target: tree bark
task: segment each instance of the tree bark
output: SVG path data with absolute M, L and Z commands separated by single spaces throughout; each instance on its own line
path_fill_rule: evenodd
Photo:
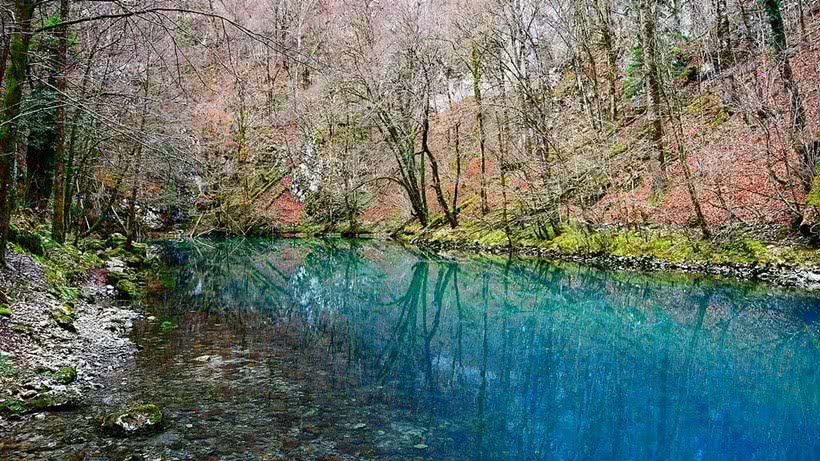
M 65 203 L 66 189 L 65 184 L 66 162 L 65 124 L 66 112 L 65 106 L 66 102 L 66 84 L 68 41 L 68 26 L 63 24 L 58 33 L 58 45 L 56 79 L 57 103 L 55 125 L 55 155 L 54 194 L 52 228 L 52 236 L 58 243 L 63 243 L 65 239 Z M 60 0 L 60 20 L 64 23 L 68 21 L 70 4 L 70 0 Z
M 480 208 L 483 215 L 487 214 L 489 210 L 487 194 L 486 159 L 486 132 L 484 124 L 484 116 L 481 86 L 482 75 L 481 74 L 481 58 L 476 45 L 473 45 L 471 60 L 471 71 L 473 79 L 473 90 L 477 108 L 476 119 L 479 135 L 480 173 Z
M 661 112 L 661 94 L 660 75 L 658 71 L 656 43 L 657 8 L 657 0 L 641 0 L 643 56 L 648 101 L 647 102 L 647 112 L 649 123 L 649 135 L 652 152 L 650 160 L 650 169 L 652 173 L 652 195 L 658 195 L 664 188 L 666 181 L 666 175 L 665 156 L 663 142 L 663 128 Z
M 15 0 L 15 13 L 16 23 L 10 46 L 10 64 L 5 79 L 5 91 L 3 99 L 0 130 L 0 265 L 6 265 L 6 251 L 8 236 L 8 231 L 14 206 L 15 199 L 13 195 L 16 170 L 16 145 L 18 130 L 18 119 L 23 85 L 26 79 L 28 67 L 28 53 L 32 32 L 31 21 L 35 4 L 34 0 Z

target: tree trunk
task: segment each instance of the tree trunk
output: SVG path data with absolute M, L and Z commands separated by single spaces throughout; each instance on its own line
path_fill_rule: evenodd
M 15 15 L 16 23 L 10 46 L 10 64 L 5 79 L 5 91 L 3 99 L 0 130 L 0 264 L 5 265 L 6 249 L 8 237 L 8 231 L 15 200 L 13 195 L 16 164 L 16 147 L 18 122 L 17 118 L 20 112 L 20 104 L 22 97 L 22 86 L 26 80 L 28 65 L 28 51 L 32 34 L 31 21 L 35 4 L 34 0 L 15 0 Z
M 142 154 L 143 146 L 140 142 L 135 149 L 134 167 L 134 178 L 132 186 L 130 201 L 127 238 L 125 248 L 128 252 L 132 249 L 134 240 L 137 238 L 137 232 L 138 228 L 137 224 L 136 209 L 139 191 L 141 186 Z M 139 132 L 143 133 L 145 128 L 148 106 L 149 85 L 150 53 L 146 60 L 146 72 L 143 93 L 144 100 L 140 123 Z
M 666 175 L 665 158 L 663 142 L 663 128 L 661 114 L 661 98 L 660 75 L 658 71 L 656 43 L 657 8 L 657 0 L 641 0 L 643 56 L 648 100 L 647 105 L 647 114 L 649 122 L 649 136 L 652 152 L 650 160 L 650 169 L 653 175 L 652 182 L 652 192 L 654 196 L 660 194 L 666 184 Z
M 66 82 L 68 43 L 68 26 L 64 25 L 59 28 L 56 79 L 57 103 L 55 125 L 55 154 L 54 197 L 52 227 L 52 236 L 58 243 L 63 243 L 65 239 L 65 197 L 66 193 L 65 180 L 66 167 L 65 118 L 66 111 L 65 107 L 66 101 L 65 93 L 67 87 Z M 68 0 L 60 0 L 60 19 L 63 23 L 68 21 L 70 4 Z
M 486 156 L 486 132 L 484 124 L 484 120 L 483 103 L 481 87 L 481 59 L 477 47 L 473 44 L 471 60 L 471 71 L 473 79 L 473 88 L 477 109 L 476 118 L 479 135 L 480 175 L 480 206 L 482 214 L 487 214 L 489 210 L 487 195 Z
M 806 123 L 806 116 L 798 85 L 794 78 L 787 52 L 787 42 L 785 32 L 785 27 L 779 0 L 760 0 L 767 16 L 771 32 L 771 40 L 778 64 L 785 91 L 789 99 L 789 125 L 787 129 L 787 135 L 790 143 L 800 157 L 800 178 L 802 186 L 806 192 L 811 190 L 813 179 L 816 173 L 817 161 L 811 149 L 804 146 L 801 140 L 801 135 Z
M 432 184 L 438 203 L 442 208 L 449 223 L 450 227 L 454 229 L 458 227 L 457 215 L 455 209 L 458 205 L 454 202 L 454 208 L 452 211 L 444 195 L 440 179 L 437 160 L 430 150 L 428 145 L 429 129 L 429 103 L 425 110 L 422 131 L 422 159 L 425 155 L 429 159 L 431 168 L 431 176 Z

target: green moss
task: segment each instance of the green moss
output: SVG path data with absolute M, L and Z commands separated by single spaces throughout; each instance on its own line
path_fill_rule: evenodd
M 718 113 L 720 110 L 720 100 L 715 94 L 708 92 L 696 98 L 687 106 L 686 111 L 691 114 Z
M 626 152 L 627 148 L 626 144 L 622 142 L 619 142 L 611 146 L 609 153 L 611 157 L 615 157 L 622 154 Z
M 106 246 L 109 248 L 116 248 L 124 246 L 127 241 L 127 237 L 120 233 L 112 233 L 106 240 Z
M 37 233 L 27 229 L 23 229 L 11 224 L 9 227 L 9 240 L 17 244 L 26 251 L 38 256 L 42 256 L 46 253 L 45 243 L 43 237 Z
M 0 304 L 0 317 L 10 317 L 13 313 L 9 306 L 8 306 L 4 304 Z
M 32 326 L 25 324 L 15 324 L 11 326 L 11 329 L 14 333 L 26 335 L 30 335 L 33 331 L 33 330 Z
M 811 266 L 820 266 L 820 252 L 808 247 L 784 245 L 770 245 L 755 239 L 737 238 L 717 244 L 713 242 L 689 237 L 686 232 L 668 229 L 632 231 L 618 228 L 590 230 L 579 225 L 563 224 L 557 237 L 550 231 L 546 238 L 534 232 L 532 226 L 512 229 L 511 237 L 516 248 L 539 248 L 565 255 L 597 254 L 627 257 L 649 257 L 674 263 L 735 265 L 740 264 L 782 265 L 806 267 Z M 448 243 L 460 243 L 475 244 L 487 247 L 506 246 L 508 242 L 504 231 L 500 224 L 488 225 L 488 217 L 480 223 L 464 220 L 460 228 L 453 230 L 445 226 L 434 229 L 428 229 L 421 236 L 424 240 Z M 412 234 L 403 238 L 410 242 Z
M 0 355 L 0 378 L 4 378 L 13 377 L 17 375 L 18 371 L 16 367 L 12 361 L 8 357 L 4 355 Z
M 713 129 L 717 128 L 728 120 L 730 116 L 729 115 L 726 111 L 722 110 L 720 110 L 717 115 L 715 119 L 711 124 L 711 128 Z
M 160 272 L 159 276 L 159 280 L 163 288 L 168 289 L 174 289 L 176 286 L 176 275 L 171 271 L 164 270 Z
M 76 332 L 76 328 L 74 322 L 76 314 L 73 308 L 70 304 L 65 304 L 62 306 L 51 311 L 51 315 L 53 320 L 62 328 L 71 332 Z
M 820 207 L 820 163 L 817 164 L 815 175 L 812 181 L 812 185 L 810 191 L 806 197 L 806 204 L 810 206 Z
M 159 407 L 154 404 L 132 404 L 128 408 L 102 416 L 97 420 L 103 430 L 112 433 L 122 435 L 153 431 L 160 428 L 163 420 L 162 413 Z
M 135 300 L 141 297 L 139 290 L 136 284 L 132 281 L 128 279 L 122 279 L 115 283 L 116 289 L 118 294 L 120 298 L 125 299 Z
M 160 329 L 164 332 L 169 332 L 175 330 L 178 326 L 174 322 L 168 320 L 164 321 L 160 324 Z
M 496 229 L 489 232 L 481 236 L 478 241 L 483 245 L 492 246 L 500 246 L 507 245 L 509 242 L 506 234 L 504 230 L 500 229 Z
M 55 410 L 72 408 L 77 406 L 80 402 L 79 396 L 69 392 L 48 391 L 40 394 L 34 398 L 24 402 L 26 412 L 35 412 L 47 410 Z
M 58 382 L 62 384 L 70 384 L 77 380 L 78 373 L 76 369 L 71 367 L 62 367 L 58 371 L 51 374 L 51 378 Z
M 0 402 L 0 414 L 9 414 L 19 416 L 25 414 L 26 410 L 25 402 L 21 400 L 14 399 L 10 399 L 2 402 Z

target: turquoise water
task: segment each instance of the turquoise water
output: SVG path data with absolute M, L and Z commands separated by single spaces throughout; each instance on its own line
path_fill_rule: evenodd
M 605 272 L 576 266 L 495 258 L 429 258 L 392 244 L 349 240 L 286 240 L 282 241 L 230 241 L 175 247 L 171 263 L 182 269 L 164 300 L 166 312 L 184 326 L 191 312 L 234 329 L 265 319 L 271 341 L 290 351 L 277 360 L 299 362 L 304 373 L 323 376 L 318 392 L 302 382 L 305 392 L 316 394 L 316 413 L 333 415 L 335 403 L 351 399 L 358 403 L 340 409 L 352 420 L 331 422 L 337 426 L 366 424 L 355 432 L 325 434 L 320 420 L 313 437 L 336 444 L 335 438 L 364 440 L 367 448 L 332 451 L 347 456 L 428 458 L 433 459 L 819 459 L 820 451 L 820 299 L 806 293 L 783 291 L 762 285 L 733 283 L 702 277 Z M 267 392 L 265 383 L 247 397 L 262 406 Z
M 131 334 L 140 349 L 133 362 L 116 371 L 113 383 L 89 399 L 97 404 L 32 422 L 17 434 L 17 459 L 156 460 L 377 460 L 754 459 L 820 459 L 820 299 L 814 294 L 695 276 L 606 272 L 574 265 L 493 257 L 428 257 L 388 242 L 348 240 L 231 240 L 168 244 L 165 258 L 168 268 L 145 305 L 147 318 Z M 131 401 L 157 403 L 166 421 L 159 434 L 112 439 L 96 429 L 94 416 Z

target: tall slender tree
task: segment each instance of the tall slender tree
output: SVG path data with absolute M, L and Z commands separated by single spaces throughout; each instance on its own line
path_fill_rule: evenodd
M 32 33 L 32 17 L 36 2 L 32 0 L 15 0 L 15 26 L 11 42 L 9 54 L 10 62 L 5 79 L 5 89 L 0 116 L 0 264 L 5 265 L 6 261 L 6 250 L 9 233 L 9 227 L 15 203 L 14 186 L 16 171 L 16 147 L 20 109 L 23 91 L 23 85 L 26 79 L 28 70 L 28 54 Z

